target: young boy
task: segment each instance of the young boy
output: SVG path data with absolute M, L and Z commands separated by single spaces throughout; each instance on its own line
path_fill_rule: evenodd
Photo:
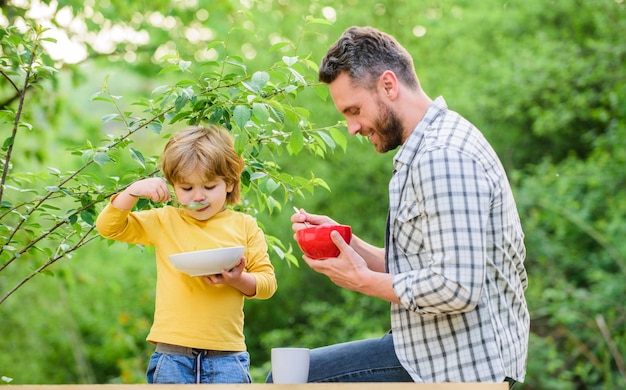
M 190 127 L 173 135 L 167 143 L 160 160 L 160 167 L 167 182 L 159 178 L 142 179 L 133 183 L 122 192 L 114 196 L 98 217 L 96 224 L 98 232 L 104 237 L 120 241 L 155 247 L 157 275 L 154 321 L 147 340 L 156 345 L 147 370 L 148 383 L 251 383 L 249 371 L 250 364 L 243 333 L 244 316 L 243 311 L 244 298 L 268 299 L 276 292 L 277 284 L 264 235 L 253 217 L 225 207 L 240 202 L 240 176 L 244 166 L 243 159 L 235 152 L 230 134 L 220 127 Z M 237 265 L 216 275 L 191 277 L 175 269 L 168 258 L 170 254 L 234 246 L 245 246 L 244 256 Z M 181 208 L 170 206 L 135 212 L 131 211 L 139 197 L 149 198 L 157 203 L 172 200 L 167 183 L 171 183 Z

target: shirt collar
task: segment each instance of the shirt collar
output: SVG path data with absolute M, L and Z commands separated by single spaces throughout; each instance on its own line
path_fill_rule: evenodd
M 397 171 L 402 165 L 410 163 L 415 155 L 420 145 L 424 135 L 425 130 L 432 124 L 441 113 L 447 110 L 447 105 L 443 97 L 439 96 L 431 103 L 422 119 L 420 121 L 394 157 L 394 166 Z

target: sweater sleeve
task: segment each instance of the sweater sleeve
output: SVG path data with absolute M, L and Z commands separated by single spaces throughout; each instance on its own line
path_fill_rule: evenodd
M 246 270 L 256 279 L 256 294 L 247 298 L 266 299 L 271 297 L 277 289 L 277 282 L 273 266 L 270 261 L 267 245 L 264 234 L 253 218 L 250 218 L 248 225 L 248 242 L 246 255 Z
M 96 224 L 96 229 L 102 237 L 134 244 L 150 245 L 148 235 L 141 220 L 133 213 L 128 210 L 124 210 L 116 208 L 109 202 L 97 217 Z

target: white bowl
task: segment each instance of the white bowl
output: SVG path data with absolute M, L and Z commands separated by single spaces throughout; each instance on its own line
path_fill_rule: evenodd
M 234 267 L 243 256 L 245 247 L 243 246 L 220 248 L 216 249 L 187 252 L 169 255 L 171 263 L 179 270 L 191 276 L 198 276 L 214 274 L 219 274 L 223 270 L 228 270 Z

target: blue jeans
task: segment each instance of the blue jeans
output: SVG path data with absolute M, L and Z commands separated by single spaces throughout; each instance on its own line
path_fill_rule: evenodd
M 371 339 L 348 342 L 314 349 L 311 350 L 309 375 L 308 382 L 414 382 L 407 372 L 401 365 L 396 356 L 391 332 L 378 339 Z M 513 389 L 517 381 L 507 377 L 504 381 L 509 383 L 509 389 Z M 266 383 L 273 383 L 271 371 L 267 378 Z
M 198 360 L 187 356 L 154 352 L 151 357 L 146 375 L 148 383 L 153 384 L 183 384 L 204 383 L 208 384 L 217 383 L 251 383 L 251 377 L 249 372 L 250 362 L 250 358 L 248 352 L 241 352 L 220 356 L 205 356 Z M 196 381 L 198 375 L 199 382 Z
M 412 378 L 401 365 L 396 356 L 391 333 L 387 333 L 382 338 L 354 341 L 318 348 L 311 350 L 309 375 L 308 382 L 413 382 Z M 273 383 L 271 371 L 267 378 L 267 383 Z

